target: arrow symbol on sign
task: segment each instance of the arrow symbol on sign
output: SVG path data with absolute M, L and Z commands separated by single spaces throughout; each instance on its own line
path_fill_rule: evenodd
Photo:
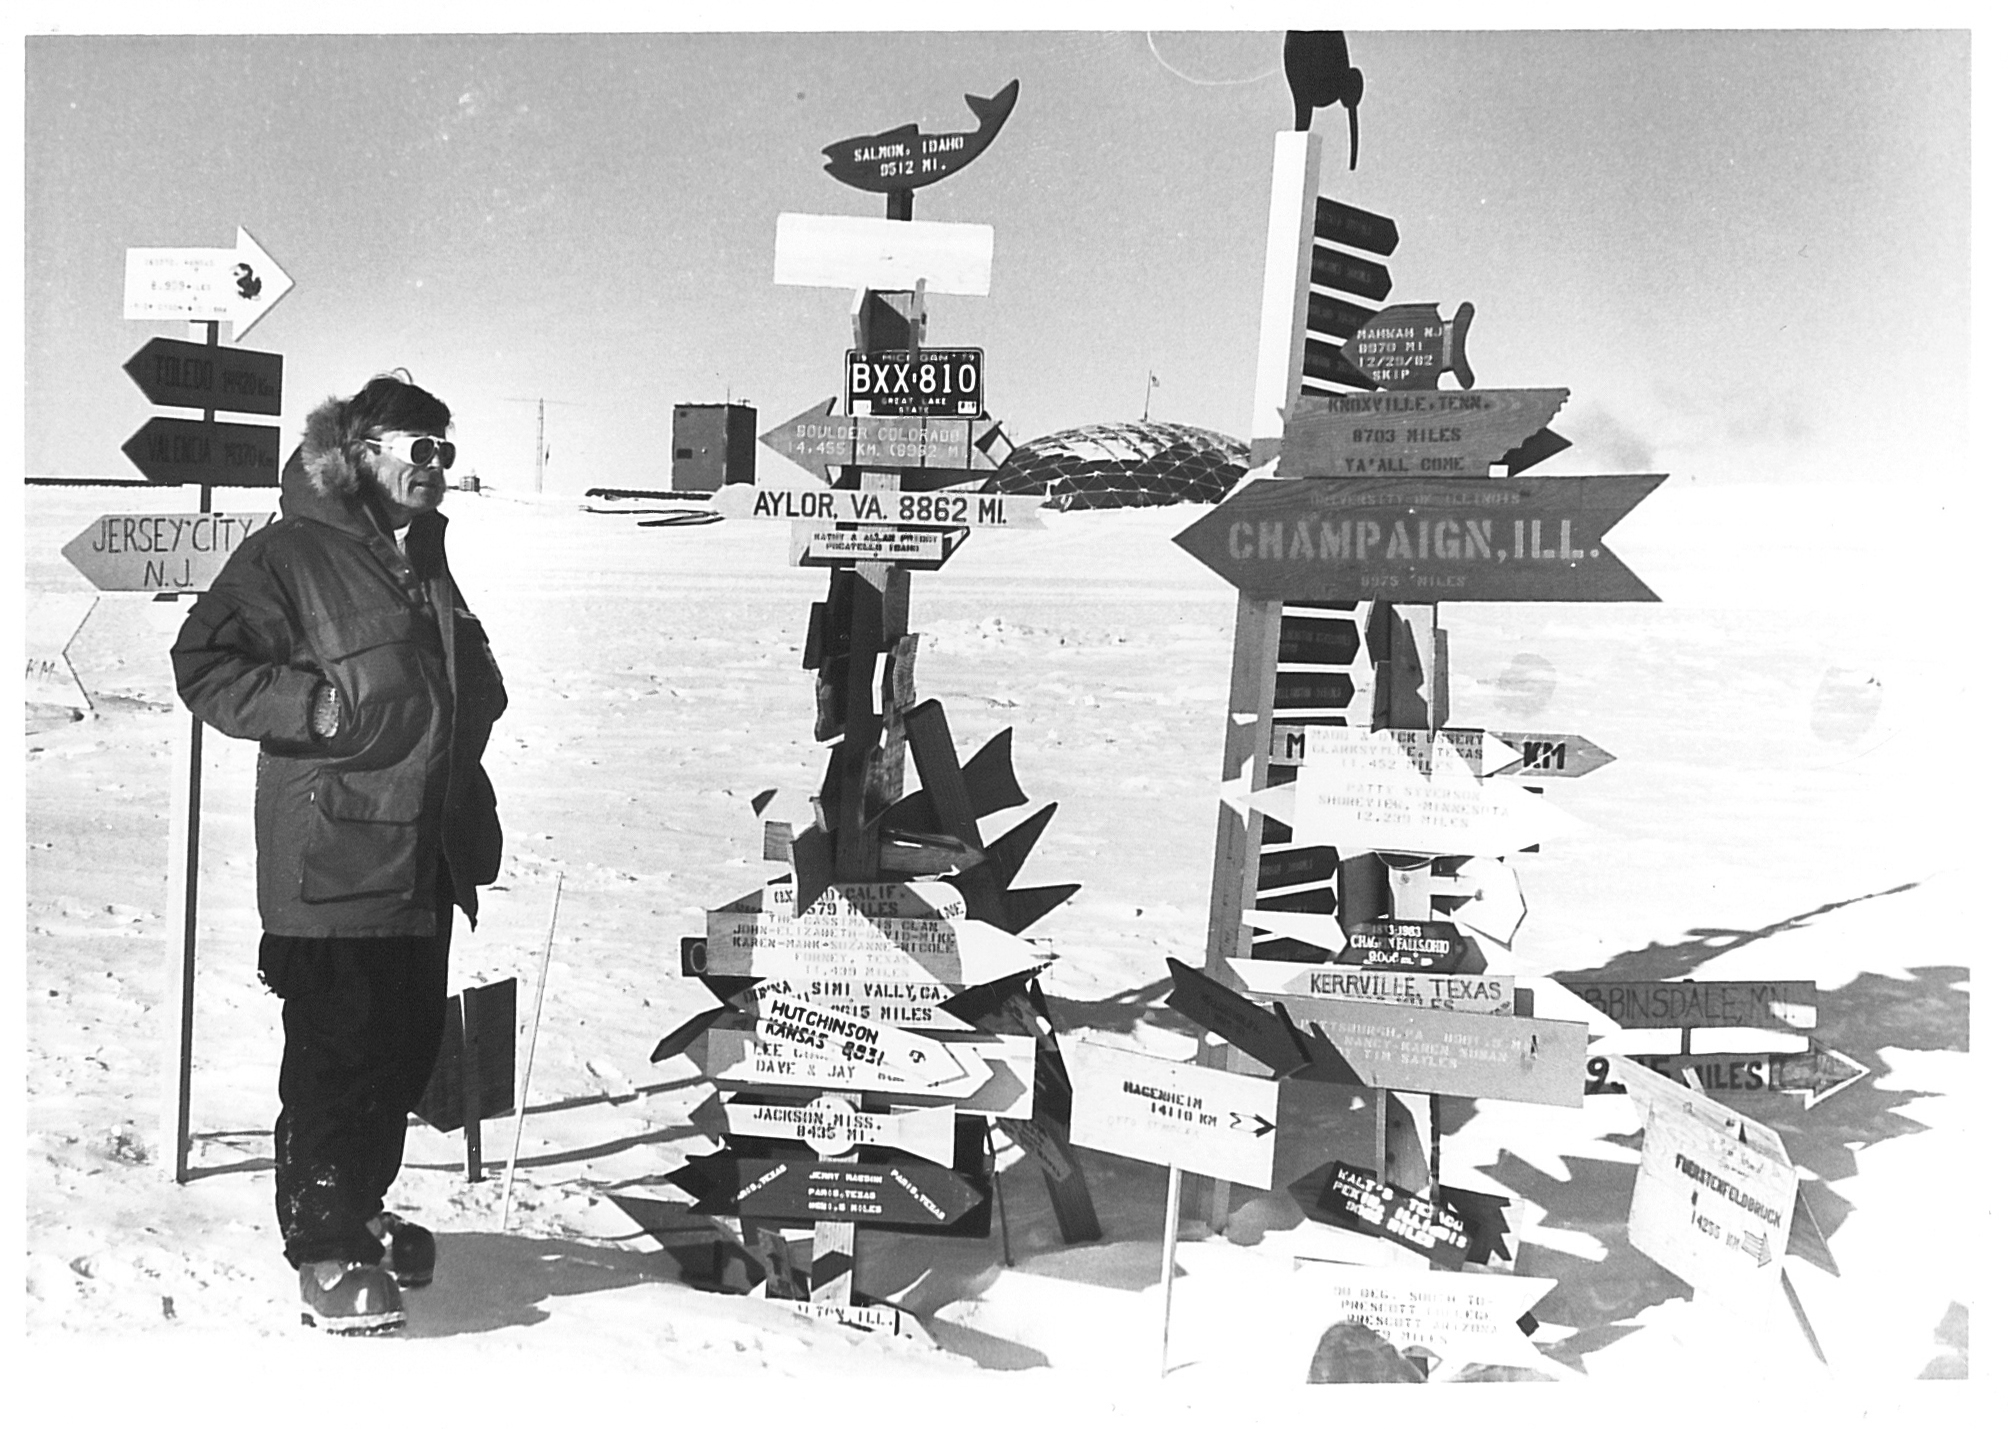
M 1230 1130 L 1250 1130 L 1252 1135 L 1258 1138 L 1275 1130 L 1275 1124 L 1265 1117 L 1255 1114 L 1230 1111 Z

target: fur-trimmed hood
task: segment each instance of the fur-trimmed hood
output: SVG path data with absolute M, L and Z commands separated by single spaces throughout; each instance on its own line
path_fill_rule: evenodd
M 319 495 L 354 499 L 363 489 L 364 478 L 359 466 L 361 433 L 349 430 L 347 403 L 339 397 L 330 396 L 312 409 L 306 419 L 299 453 L 311 489 Z

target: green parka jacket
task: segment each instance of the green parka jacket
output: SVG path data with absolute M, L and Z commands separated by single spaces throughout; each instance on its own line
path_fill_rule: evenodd
M 359 477 L 341 458 L 322 408 L 282 472 L 280 518 L 245 540 L 188 615 L 170 652 L 180 696 L 195 715 L 228 736 L 259 741 L 254 816 L 259 911 L 266 933 L 311 937 L 427 934 L 434 931 L 435 878 L 442 859 L 450 873 L 455 900 L 473 923 L 479 886 L 495 880 L 503 846 L 494 793 L 480 762 L 493 724 L 506 707 L 506 693 L 481 624 L 467 609 L 445 561 L 443 515 L 425 512 L 409 522 L 403 552 L 359 491 Z M 326 740 L 312 736 L 309 706 L 323 680 L 335 686 L 341 705 L 339 728 Z

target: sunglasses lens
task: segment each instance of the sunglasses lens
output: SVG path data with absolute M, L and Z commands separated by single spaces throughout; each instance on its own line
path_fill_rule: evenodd
M 436 443 L 439 467 L 443 470 L 449 469 L 453 466 L 456 454 L 455 444 L 450 441 L 442 440 Z

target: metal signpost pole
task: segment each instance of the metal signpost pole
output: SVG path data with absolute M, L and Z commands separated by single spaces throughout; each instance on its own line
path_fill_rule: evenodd
M 203 730 L 201 719 L 191 713 L 186 716 L 186 738 L 178 741 L 170 803 L 169 838 L 168 938 L 165 973 L 171 1011 L 170 1054 L 164 1064 L 162 1112 L 163 1167 L 177 1184 L 187 1181 L 192 1087 L 192 1046 L 195 1000 L 197 913 L 199 879 Z M 191 335 L 213 349 L 219 345 L 219 321 L 191 322 Z M 207 514 L 212 510 L 212 487 L 206 482 L 198 485 L 198 513 Z M 206 429 L 216 423 L 216 408 L 204 407 L 202 421 Z M 176 600 L 173 594 L 155 597 Z

